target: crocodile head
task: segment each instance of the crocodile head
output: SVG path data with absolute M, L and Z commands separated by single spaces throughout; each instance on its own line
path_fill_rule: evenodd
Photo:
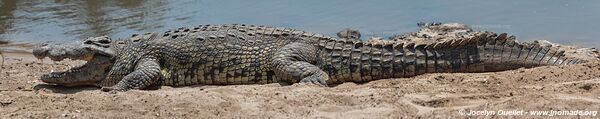
M 41 80 L 46 83 L 69 86 L 88 85 L 94 85 L 98 82 L 106 78 L 106 75 L 109 71 L 114 63 L 115 49 L 112 44 L 111 39 L 106 36 L 100 37 L 93 37 L 86 39 L 81 43 L 73 44 L 43 44 L 35 48 L 33 51 L 34 56 L 39 59 L 48 58 L 54 61 L 60 61 L 66 59 L 87 61 L 84 65 L 70 68 L 65 71 L 56 72 L 52 71 L 51 73 L 41 76 Z

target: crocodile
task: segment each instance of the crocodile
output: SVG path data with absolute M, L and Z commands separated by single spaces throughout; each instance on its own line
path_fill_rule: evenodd
M 473 29 L 466 25 L 457 23 L 438 23 L 440 22 L 426 23 L 421 22 L 416 25 L 421 28 L 416 32 L 407 33 L 399 35 L 395 35 L 389 38 L 390 41 L 397 42 L 413 42 L 425 44 L 429 44 L 435 42 L 441 42 L 448 39 L 456 39 L 464 36 L 468 36 L 474 33 L 476 33 Z
M 355 29 L 348 28 L 344 29 L 336 34 L 339 38 L 352 39 L 356 40 L 360 40 L 361 36 L 361 35 L 360 31 L 359 31 Z
M 157 86 L 220 85 L 280 83 L 306 83 L 326 86 L 348 82 L 362 83 L 380 79 L 410 77 L 427 73 L 454 72 L 490 72 L 537 66 L 581 64 L 586 61 L 564 57 L 564 51 L 554 48 L 516 42 L 516 38 L 505 33 L 479 32 L 460 38 L 429 44 L 401 43 L 369 43 L 341 37 L 337 38 L 305 31 L 287 28 L 277 28 L 269 26 L 238 24 L 224 24 L 222 25 L 204 25 L 174 29 L 162 33 L 135 34 L 128 38 L 114 40 L 106 36 L 88 38 L 79 43 L 71 44 L 43 44 L 34 48 L 33 55 L 38 58 L 49 58 L 55 62 L 67 59 L 88 61 L 85 64 L 59 72 L 52 72 L 41 76 L 39 80 L 51 84 L 69 86 L 87 85 L 100 87 L 102 91 L 125 91 L 133 89 L 146 89 Z
M 437 42 L 442 42 L 446 40 L 461 39 L 461 37 L 465 37 L 472 36 L 477 31 L 473 31 L 473 29 L 466 25 L 458 23 L 449 23 L 431 22 L 425 23 L 427 22 L 420 22 L 416 24 L 420 29 L 420 31 L 394 35 L 385 40 L 383 37 L 372 37 L 368 38 L 365 42 L 370 43 L 392 43 L 396 42 L 409 43 L 425 44 L 429 44 Z M 337 33 L 337 37 L 358 40 L 362 40 L 360 38 L 361 34 L 359 30 L 347 28 Z

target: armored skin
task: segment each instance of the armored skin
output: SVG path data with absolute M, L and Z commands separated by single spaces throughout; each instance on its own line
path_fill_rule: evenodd
M 539 66 L 577 64 L 585 61 L 564 58 L 561 50 L 530 44 L 517 43 L 514 36 L 486 32 L 477 32 L 460 38 L 429 44 L 421 44 L 397 42 L 393 43 L 364 43 L 359 40 L 349 39 L 355 37 L 335 38 L 294 29 L 238 24 L 230 25 L 202 25 L 190 28 L 181 28 L 161 33 L 149 33 L 138 35 L 125 39 L 113 40 L 107 37 L 94 37 L 86 39 L 80 44 L 69 45 L 59 44 L 45 44 L 34 49 L 33 53 L 38 58 L 48 58 L 58 61 L 68 58 L 88 61 L 85 65 L 62 72 L 54 72 L 42 76 L 41 80 L 47 83 L 70 86 L 83 85 L 101 86 L 103 91 L 124 91 L 132 89 L 143 89 L 159 85 L 178 86 L 201 84 L 209 85 L 258 84 L 281 82 L 297 83 L 308 82 L 320 85 L 336 84 L 344 82 L 365 82 L 381 79 L 409 77 L 426 73 L 447 72 L 487 72 Z

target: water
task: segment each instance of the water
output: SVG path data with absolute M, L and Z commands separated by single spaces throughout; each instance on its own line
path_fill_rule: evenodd
M 540 39 L 544 39 L 560 43 L 598 48 L 600 44 L 596 39 L 600 25 L 595 21 L 600 21 L 600 1 L 560 0 L 551 1 L 543 0 L 506 0 L 502 1 L 480 0 L 432 0 L 410 1 L 384 0 L 329 0 L 325 1 L 317 0 L 262 0 L 258 1 L 240 0 L 116 0 L 87 0 L 83 1 L 65 0 L 2 0 L 0 4 L 0 39 L 20 43 L 57 42 L 71 42 L 89 37 L 107 35 L 116 38 L 127 37 L 134 33 L 153 32 L 162 32 L 166 30 L 203 24 L 221 24 L 236 23 L 259 24 L 293 28 L 331 35 L 344 28 L 355 28 L 362 31 L 364 38 L 375 36 L 385 37 L 406 32 L 412 32 L 418 29 L 416 22 L 456 22 L 468 24 L 478 30 L 488 30 L 498 32 L 507 32 L 515 35 L 521 40 L 527 41 Z

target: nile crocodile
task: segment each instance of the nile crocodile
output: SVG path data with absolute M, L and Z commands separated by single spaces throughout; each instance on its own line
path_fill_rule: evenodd
M 400 43 L 364 43 L 359 40 L 350 40 L 346 38 L 335 38 L 319 34 L 294 29 L 238 24 L 230 25 L 202 25 L 195 27 L 170 30 L 161 34 L 157 33 L 135 34 L 130 38 L 113 40 L 106 36 L 86 38 L 82 43 L 73 45 L 55 44 L 44 44 L 34 49 L 33 53 L 38 58 L 49 58 L 57 62 L 66 58 L 87 61 L 83 66 L 72 68 L 62 72 L 53 72 L 41 76 L 41 80 L 46 83 L 69 86 L 90 85 L 101 87 L 103 91 L 124 91 L 132 89 L 143 89 L 159 85 L 178 86 L 201 84 L 209 85 L 248 84 L 260 84 L 282 82 L 297 83 L 302 81 L 319 85 L 338 84 L 344 82 L 365 82 L 381 79 L 409 77 L 426 73 L 447 72 L 487 72 L 548 65 L 557 65 L 578 64 L 585 61 L 563 57 L 564 51 L 532 44 L 517 43 L 514 36 L 510 36 L 505 33 L 479 32 L 461 38 L 430 44 Z
M 358 30 L 354 29 L 347 28 L 337 33 L 337 35 L 338 37 L 348 39 L 353 39 L 360 40 L 361 34 Z

